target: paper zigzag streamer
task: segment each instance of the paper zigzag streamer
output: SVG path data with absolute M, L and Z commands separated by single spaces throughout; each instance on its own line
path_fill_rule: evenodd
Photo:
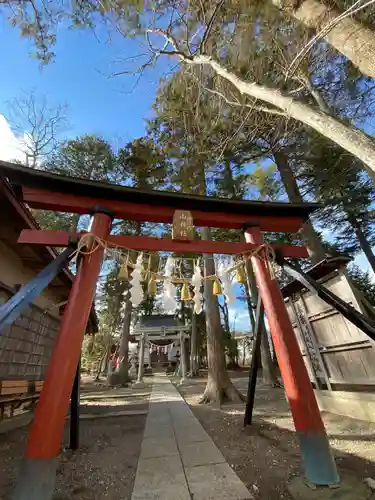
M 177 307 L 176 297 L 176 289 L 175 285 L 167 280 L 164 280 L 164 291 L 162 299 L 163 307 L 167 314 L 174 314 Z M 173 274 L 174 261 L 172 257 L 168 257 L 165 268 L 165 273 L 164 273 L 167 278 L 171 278 Z
M 217 274 L 221 281 L 224 294 L 227 305 L 228 304 L 235 302 L 235 297 L 233 293 L 232 284 L 230 280 L 229 274 L 226 270 L 226 266 L 225 265 L 221 263 L 218 268 L 217 273 Z
M 139 306 L 143 299 L 143 289 L 141 283 L 142 261 L 142 253 L 138 257 L 132 273 L 131 280 L 130 300 L 133 306 L 135 307 Z
M 193 299 L 194 303 L 194 313 L 199 315 L 202 311 L 202 299 L 200 291 L 202 284 L 203 279 L 199 265 L 195 265 L 194 269 L 194 273 L 191 282 L 194 288 L 194 295 Z

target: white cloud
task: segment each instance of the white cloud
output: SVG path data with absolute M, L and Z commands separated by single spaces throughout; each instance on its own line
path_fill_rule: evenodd
M 6 161 L 24 161 L 25 155 L 22 150 L 23 139 L 16 136 L 13 132 L 7 120 L 4 116 L 0 114 L 0 159 Z

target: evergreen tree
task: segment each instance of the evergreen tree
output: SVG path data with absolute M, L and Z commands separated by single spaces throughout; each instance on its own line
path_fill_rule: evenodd
M 348 268 L 348 274 L 354 285 L 356 289 L 360 291 L 371 305 L 373 307 L 375 307 L 375 284 L 373 275 L 369 271 L 365 271 L 358 266 L 352 264 Z M 374 316 L 374 310 L 371 315 Z
M 65 141 L 58 150 L 43 166 L 44 169 L 59 174 L 92 180 L 112 182 L 116 180 L 116 157 L 109 143 L 100 137 L 85 135 L 76 139 Z
M 165 156 L 159 147 L 155 144 L 151 138 L 147 137 L 142 137 L 131 142 L 119 150 L 118 157 L 119 174 L 123 180 L 129 185 L 141 189 L 156 189 L 165 187 L 166 174 L 168 162 Z
M 137 68 L 141 72 L 156 63 L 160 57 L 173 56 L 188 68 L 198 68 L 201 74 L 207 73 L 214 84 L 202 86 L 202 91 L 221 93 L 227 102 L 234 102 L 238 109 L 242 107 L 255 111 L 262 116 L 282 116 L 303 124 L 339 145 L 362 161 L 369 174 L 375 180 L 375 145 L 371 138 L 357 126 L 363 123 L 358 119 L 356 105 L 347 100 L 344 104 L 348 121 L 342 121 L 342 106 L 332 107 L 329 112 L 320 110 L 311 81 L 326 80 L 334 85 L 343 78 L 356 81 L 355 90 L 362 98 L 362 105 L 374 98 L 369 89 L 373 86 L 367 75 L 358 83 L 358 74 L 348 62 L 360 54 L 366 58 L 357 67 L 369 66 L 369 51 L 357 46 L 357 39 L 353 35 L 349 43 L 346 37 L 343 43 L 351 48 L 351 55 L 343 50 L 341 55 L 324 41 L 317 40 L 292 77 L 285 79 L 286 70 L 298 51 L 306 45 L 310 33 L 305 26 L 294 19 L 294 2 L 282 2 L 278 0 L 263 2 L 217 2 L 212 0 L 205 2 L 143 2 L 132 0 L 114 4 L 83 2 L 63 5 L 53 2 L 47 6 L 43 3 L 23 3 L 13 12 L 13 0 L 6 0 L 1 7 L 8 12 L 13 24 L 21 29 L 21 34 L 34 39 L 41 59 L 48 62 L 51 56 L 49 50 L 55 40 L 54 27 L 63 19 L 77 26 L 91 28 L 103 19 L 107 24 L 108 11 L 122 36 L 129 37 L 148 33 L 149 57 Z M 289 17 L 277 7 L 292 6 L 293 16 Z M 371 36 L 364 46 L 369 47 L 373 36 L 373 26 L 367 31 Z M 346 4 L 344 0 L 339 5 L 340 10 Z M 316 71 L 313 76 L 310 70 L 313 66 Z M 118 73 L 128 73 L 126 68 Z M 195 100 L 189 103 L 195 108 Z M 306 82 L 306 67 L 309 78 Z M 364 28 L 357 31 L 362 35 Z
M 62 212 L 56 212 L 44 210 L 31 209 L 32 213 L 35 219 L 41 228 L 47 230 L 60 230 L 67 231 L 71 230 L 72 226 L 73 215 L 68 213 Z
M 111 148 L 110 144 L 100 137 L 85 135 L 62 143 L 46 161 L 41 166 L 43 169 L 57 174 L 93 180 L 113 182 L 116 180 L 116 158 Z M 41 227 L 47 229 L 76 230 L 80 219 L 79 214 L 73 214 L 41 211 L 37 210 L 33 212 Z
M 120 182 L 125 185 L 145 190 L 157 189 L 165 185 L 167 162 L 163 153 L 149 137 L 142 137 L 127 144 L 119 150 L 116 162 L 116 174 Z M 154 297 L 149 297 L 145 292 L 145 298 L 138 309 L 134 311 L 130 298 L 129 285 L 125 291 L 123 316 L 120 340 L 118 372 L 113 374 L 111 382 L 124 384 L 129 381 L 128 366 L 128 347 L 132 318 L 140 314 L 150 314 L 155 311 L 156 303 Z M 139 222 L 119 221 L 116 226 L 116 230 L 122 234 L 132 234 L 138 236 L 152 232 L 154 224 L 143 224 Z M 130 252 L 130 260 L 135 263 L 137 256 L 137 252 Z M 129 279 L 131 279 L 132 267 L 128 268 Z M 144 285 L 144 291 L 147 292 L 147 276 Z
M 203 95 L 199 104 L 199 120 L 197 119 L 196 110 L 192 109 L 190 96 L 200 90 L 195 86 L 188 87 L 184 86 L 184 79 L 180 80 L 180 75 L 177 75 L 172 84 L 168 82 L 159 94 L 155 107 L 156 117 L 150 125 L 150 133 L 158 142 L 170 160 L 170 173 L 171 185 L 184 193 L 213 194 L 210 189 L 207 172 L 212 164 L 212 150 L 214 146 L 210 141 L 216 142 L 215 128 L 220 132 L 220 125 L 213 119 L 218 110 L 209 105 L 208 95 Z M 239 400 L 243 398 L 230 381 L 226 368 L 224 350 L 224 335 L 221 325 L 217 297 L 213 295 L 213 284 L 211 280 L 204 280 L 204 295 L 206 318 L 208 373 L 208 382 L 201 402 L 215 401 L 220 402 L 227 398 L 231 400 Z M 203 258 L 205 275 L 215 275 L 215 266 L 212 257 L 204 254 Z M 211 239 L 210 229 L 201 227 L 200 233 L 201 239 Z M 172 99 L 166 99 L 167 94 Z M 209 128 L 211 133 L 206 133 Z
M 306 182 L 306 186 L 311 188 L 317 198 L 324 206 L 316 216 L 324 229 L 332 233 L 335 241 L 343 252 L 355 253 L 362 250 L 375 273 L 375 257 L 372 250 L 372 245 L 374 241 L 374 216 L 372 206 L 375 194 L 373 185 L 366 173 L 359 170 L 355 160 L 352 156 L 342 154 L 342 152 L 329 144 L 319 141 L 307 162 L 302 174 Z

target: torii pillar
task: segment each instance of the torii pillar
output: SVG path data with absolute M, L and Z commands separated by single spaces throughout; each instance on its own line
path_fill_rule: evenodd
M 81 347 L 94 297 L 98 278 L 103 260 L 104 250 L 102 246 L 92 248 L 93 252 L 83 255 L 67 303 L 51 359 L 49 364 L 40 398 L 29 434 L 25 456 L 22 462 L 18 479 L 12 500 L 51 500 L 53 495 L 58 461 L 64 427 L 69 406 L 69 400 L 81 351 Z M 105 209 L 97 208 L 94 212 L 90 232 L 99 238 L 106 239 L 110 232 L 112 217 Z
M 340 480 L 328 439 L 318 406 L 303 358 L 281 293 L 276 280 L 272 278 L 265 261 L 255 255 L 251 259 L 253 265 L 257 283 L 263 302 L 269 325 L 286 394 L 292 414 L 300 444 L 300 448 L 304 465 L 304 470 L 307 480 L 316 485 L 330 485 L 337 484 Z M 245 234 L 246 241 L 260 246 L 264 244 L 263 236 L 259 228 L 248 225 Z

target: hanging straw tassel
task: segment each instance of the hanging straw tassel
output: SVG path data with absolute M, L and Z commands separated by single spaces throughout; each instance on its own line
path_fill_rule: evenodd
M 152 276 L 148 284 L 148 295 L 151 296 L 155 296 L 157 292 L 157 286 L 156 281 L 154 277 L 155 276 Z
M 216 279 L 214 280 L 213 289 L 213 294 L 216 295 L 221 295 L 222 293 L 222 288 L 220 282 Z
M 193 299 L 192 298 L 190 294 L 189 288 L 187 284 L 188 283 L 184 283 L 181 290 L 181 301 L 185 301 Z
M 127 267 L 127 263 L 122 263 L 119 271 L 118 278 L 119 280 L 123 281 L 127 281 L 129 277 Z
M 242 265 L 241 267 L 237 268 L 236 271 L 235 278 L 237 283 L 242 284 L 244 284 L 246 280 L 245 273 Z

